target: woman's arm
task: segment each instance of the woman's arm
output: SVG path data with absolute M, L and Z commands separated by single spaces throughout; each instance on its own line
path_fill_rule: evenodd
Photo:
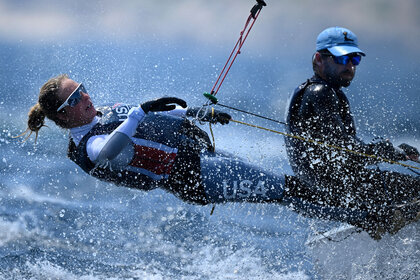
M 110 135 L 100 135 L 94 136 L 89 139 L 87 143 L 87 152 L 88 156 L 91 161 L 100 165 L 112 160 L 118 156 L 121 152 L 130 142 L 130 138 L 135 134 L 137 126 L 144 118 L 146 114 L 140 106 L 132 108 L 129 112 L 127 119 L 122 122 Z
M 172 110 L 176 107 L 173 103 L 186 107 L 186 102 L 180 99 L 172 97 L 165 97 L 155 100 L 146 102 L 139 106 L 131 109 L 128 114 L 127 119 L 122 122 L 110 135 L 99 135 L 91 137 L 88 141 L 87 146 L 87 151 L 89 159 L 97 165 L 105 165 L 116 158 L 127 146 L 131 142 L 130 138 L 135 134 L 138 125 L 144 118 L 148 112 L 167 111 Z M 129 160 L 131 160 L 130 156 Z

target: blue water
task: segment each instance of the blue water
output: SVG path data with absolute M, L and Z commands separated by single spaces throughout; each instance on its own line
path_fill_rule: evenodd
M 2 45 L 0 76 L 1 93 L 0 116 L 0 279 L 340 279 L 326 272 L 326 267 L 336 272 L 352 271 L 341 279 L 374 279 L 380 277 L 386 279 L 416 279 L 419 269 L 419 233 L 417 224 L 411 225 L 396 235 L 377 242 L 362 234 L 352 236 L 344 241 L 313 248 L 304 244 L 310 237 L 321 231 L 336 227 L 334 223 L 305 218 L 284 207 L 275 205 L 235 204 L 216 205 L 214 214 L 210 215 L 212 206 L 201 207 L 187 204 L 161 190 L 146 192 L 119 187 L 93 179 L 66 158 L 67 132 L 48 122 L 49 128 L 43 128 L 35 146 L 32 138 L 23 144 L 11 138 L 24 130 L 27 111 L 36 101 L 39 88 L 45 80 L 59 73 L 68 73 L 73 79 L 84 82 L 95 104 L 122 102 L 135 104 L 164 95 L 176 95 L 197 106 L 204 102 L 201 93 L 210 89 L 225 57 L 226 52 L 210 55 L 175 46 L 156 47 L 155 43 L 147 43 L 141 47 L 89 43 L 77 47 L 42 45 Z M 306 78 L 309 72 L 302 72 L 298 80 L 286 79 L 287 75 L 281 75 L 294 63 L 282 59 L 244 58 L 234 68 L 220 95 L 226 103 L 279 119 L 283 117 L 285 100 L 290 92 L 279 93 L 277 81 L 283 82 L 282 87 L 291 89 Z M 255 164 L 279 174 L 290 173 L 282 138 L 278 135 L 232 124 L 224 127 L 216 127 L 216 148 L 234 153 Z M 405 113 L 393 121 L 389 132 L 395 137 L 403 132 L 405 139 L 418 147 L 418 113 Z M 235 118 L 281 130 L 283 127 L 265 123 L 233 112 Z M 361 86 L 356 83 L 353 97 L 357 112 L 367 105 L 356 98 Z M 373 117 L 357 121 L 365 129 L 377 116 L 372 113 Z M 383 131 L 379 124 L 372 133 L 379 134 Z M 417 98 L 409 107 L 418 104 Z M 409 91 L 403 96 L 412 96 Z
M 41 279 L 51 273 L 60 279 L 73 279 L 82 275 L 90 279 L 116 278 L 189 279 L 277 279 L 291 275 L 304 278 L 311 274 L 312 266 L 303 244 L 308 231 L 306 221 L 285 208 L 272 205 L 240 205 L 231 204 L 216 206 L 214 215 L 210 216 L 211 206 L 204 207 L 188 205 L 169 194 L 159 190 L 148 193 L 118 187 L 98 181 L 81 172 L 76 166 L 65 158 L 62 147 L 66 145 L 66 139 L 59 137 L 43 138 L 36 148 L 31 144 L 19 144 L 8 139 L 7 135 L 2 134 L 2 163 L 0 235 L 1 277 L 22 279 L 33 277 Z

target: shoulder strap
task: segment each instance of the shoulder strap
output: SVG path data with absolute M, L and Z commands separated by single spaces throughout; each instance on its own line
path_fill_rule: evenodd
M 67 157 L 71 159 L 72 161 L 76 161 L 77 146 L 76 146 L 74 142 L 70 137 L 70 139 L 67 152 Z

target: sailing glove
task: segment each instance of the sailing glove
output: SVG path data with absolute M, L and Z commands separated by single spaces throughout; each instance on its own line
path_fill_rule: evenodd
M 148 101 L 140 105 L 143 110 L 147 115 L 148 112 L 169 111 L 170 111 L 176 108 L 176 104 L 180 105 L 181 107 L 185 108 L 187 107 L 187 103 L 183 100 L 175 97 L 162 97 L 164 98 L 155 99 L 157 100 Z

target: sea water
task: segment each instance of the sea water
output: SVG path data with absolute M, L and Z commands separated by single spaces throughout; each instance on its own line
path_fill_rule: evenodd
M 75 164 L 65 158 L 66 139 L 59 136 L 44 137 L 35 149 L 32 143 L 19 144 L 7 134 L 1 134 L 1 143 L 0 230 L 0 277 L 4 279 L 77 279 L 297 279 L 309 279 L 313 274 L 311 261 L 303 244 L 309 229 L 305 220 L 286 208 L 274 205 L 230 204 L 216 206 L 214 214 L 210 216 L 211 206 L 199 206 L 189 205 L 161 190 L 146 192 L 120 187 L 99 181 L 82 172 Z
M 386 236 L 380 241 L 374 241 L 365 233 L 356 233 L 342 240 L 330 241 L 311 246 L 304 245 L 307 239 L 324 229 L 335 227 L 333 223 L 305 218 L 284 207 L 272 204 L 234 204 L 216 205 L 214 214 L 210 216 L 211 206 L 196 206 L 187 204 L 160 189 L 148 193 L 121 187 L 99 181 L 87 175 L 65 157 L 64 150 L 66 139 L 59 136 L 44 137 L 43 142 L 34 147 L 32 143 L 21 144 L 11 139 L 7 133 L 2 133 L 0 139 L 1 144 L 0 227 L 0 279 L 7 279 L 349 279 L 374 279 L 380 276 L 386 280 L 403 275 L 408 279 L 414 279 L 419 268 L 419 232 L 416 224 L 407 227 L 395 236 Z M 262 165 L 268 168 L 270 163 L 280 167 L 273 171 L 287 170 L 284 155 L 280 153 L 281 161 L 268 157 L 265 150 L 249 156 L 248 161 L 257 161 L 259 156 Z M 281 147 L 282 143 L 269 138 L 274 144 Z
M 0 279 L 341 279 L 414 279 L 418 276 L 420 255 L 418 223 L 409 225 L 394 236 L 387 236 L 376 242 L 363 233 L 351 234 L 346 239 L 306 246 L 307 239 L 341 224 L 302 217 L 286 207 L 273 204 L 217 204 L 211 216 L 212 206 L 197 206 L 188 204 L 159 189 L 147 192 L 120 187 L 94 179 L 85 173 L 66 157 L 68 136 L 66 131 L 58 128 L 51 122 L 42 128 L 36 146 L 33 137 L 23 143 L 11 137 L 24 131 L 27 111 L 35 103 L 38 89 L 47 78 L 65 71 L 79 81 L 85 82 L 95 104 L 115 102 L 130 102 L 134 104 L 173 92 L 166 87 L 173 85 L 179 90 L 176 95 L 196 105 L 203 101 L 194 91 L 203 86 L 190 81 L 200 79 L 201 75 L 212 77 L 209 73 L 199 73 L 195 67 L 176 65 L 178 55 L 171 54 L 172 61 L 165 66 L 176 64 L 172 70 L 159 70 L 162 57 L 146 56 L 133 58 L 119 49 L 117 58 L 113 55 L 116 50 L 98 54 L 87 47 L 74 53 L 66 49 L 38 48 L 34 55 L 27 55 L 33 50 L 18 48 L 3 48 L 1 81 L 2 91 L 0 106 Z M 216 148 L 234 153 L 251 163 L 279 174 L 291 174 L 282 137 L 271 133 L 232 124 L 214 127 Z M 247 88 L 238 96 L 223 92 L 230 97 L 223 100 L 258 113 L 268 113 L 269 97 L 262 95 L 254 96 L 254 88 Z M 225 85 L 225 89 L 235 88 L 241 80 L 233 74 L 231 84 Z M 208 61 L 193 61 L 201 70 L 208 66 Z M 174 70 L 191 75 L 186 81 Z M 236 114 L 235 118 L 250 122 L 256 121 Z M 93 68 L 98 57 L 102 57 L 98 68 Z M 271 126 L 276 130 L 283 130 L 281 126 Z M 209 132 L 208 126 L 201 127 Z

